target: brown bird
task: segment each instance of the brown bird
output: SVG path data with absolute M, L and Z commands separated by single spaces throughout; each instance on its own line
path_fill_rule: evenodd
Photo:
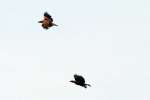
M 87 88 L 87 86 L 91 86 L 90 87 L 92 86 L 89 84 L 87 84 L 86 85 L 85 80 L 82 76 L 75 74 L 74 77 L 75 80 L 73 80 L 69 81 L 77 85 L 81 86 L 85 88 Z
M 42 23 L 42 27 L 45 29 L 48 29 L 53 26 L 59 26 L 54 23 L 53 24 L 53 19 L 46 11 L 44 14 L 44 19 L 42 21 L 38 21 L 38 23 Z

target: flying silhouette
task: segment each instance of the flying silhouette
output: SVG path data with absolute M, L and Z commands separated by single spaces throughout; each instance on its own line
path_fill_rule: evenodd
M 91 86 L 90 87 L 92 86 L 90 84 L 86 84 L 85 81 L 85 80 L 82 76 L 75 74 L 74 77 L 75 80 L 71 80 L 70 82 L 75 83 L 77 85 L 81 86 L 85 88 L 87 88 L 87 86 Z
M 42 21 L 38 21 L 38 23 L 42 23 L 42 27 L 45 29 L 48 29 L 53 26 L 59 26 L 57 25 L 54 23 L 53 24 L 53 19 L 50 14 L 49 15 L 46 11 L 44 14 L 44 19 Z

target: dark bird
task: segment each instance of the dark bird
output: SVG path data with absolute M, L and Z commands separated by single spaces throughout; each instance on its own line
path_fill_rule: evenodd
M 49 15 L 46 11 L 44 14 L 44 19 L 42 21 L 38 21 L 38 23 L 42 23 L 42 27 L 45 29 L 48 29 L 53 26 L 59 26 L 57 25 L 54 23 L 53 24 L 53 19 L 50 14 Z
M 90 87 L 92 86 L 90 84 L 86 84 L 85 81 L 85 80 L 82 76 L 75 74 L 74 77 L 75 80 L 71 80 L 70 82 L 75 83 L 77 85 L 79 85 L 85 88 L 87 88 L 87 86 L 91 86 Z

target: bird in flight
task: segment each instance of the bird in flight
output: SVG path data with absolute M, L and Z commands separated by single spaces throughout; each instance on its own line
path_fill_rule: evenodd
M 87 84 L 86 85 L 85 80 L 82 76 L 75 74 L 74 77 L 75 80 L 73 80 L 69 81 L 77 85 L 81 86 L 85 88 L 87 88 L 87 86 L 91 86 L 90 87 L 92 86 L 89 84 Z
M 57 25 L 54 23 L 53 24 L 53 19 L 50 14 L 47 13 L 49 12 L 45 12 L 44 15 L 44 19 L 40 21 L 38 21 L 38 23 L 42 23 L 42 27 L 45 29 L 48 29 L 53 26 L 59 26 Z

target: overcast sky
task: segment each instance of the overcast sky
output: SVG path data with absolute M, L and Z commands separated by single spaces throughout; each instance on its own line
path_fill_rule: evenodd
M 0 0 L 0 7 L 1 16 L 0 21 L 0 94 L 0 100 L 150 100 L 150 5 L 150 0 Z M 56 27 L 53 27 L 48 30 L 44 30 L 39 23 L 36 23 L 43 18 L 43 14 L 45 11 L 49 12 L 54 19 L 54 22 L 60 26 Z M 91 84 L 93 86 L 86 89 L 75 85 L 69 82 L 75 73 L 82 75 L 85 77 L 87 83 Z

